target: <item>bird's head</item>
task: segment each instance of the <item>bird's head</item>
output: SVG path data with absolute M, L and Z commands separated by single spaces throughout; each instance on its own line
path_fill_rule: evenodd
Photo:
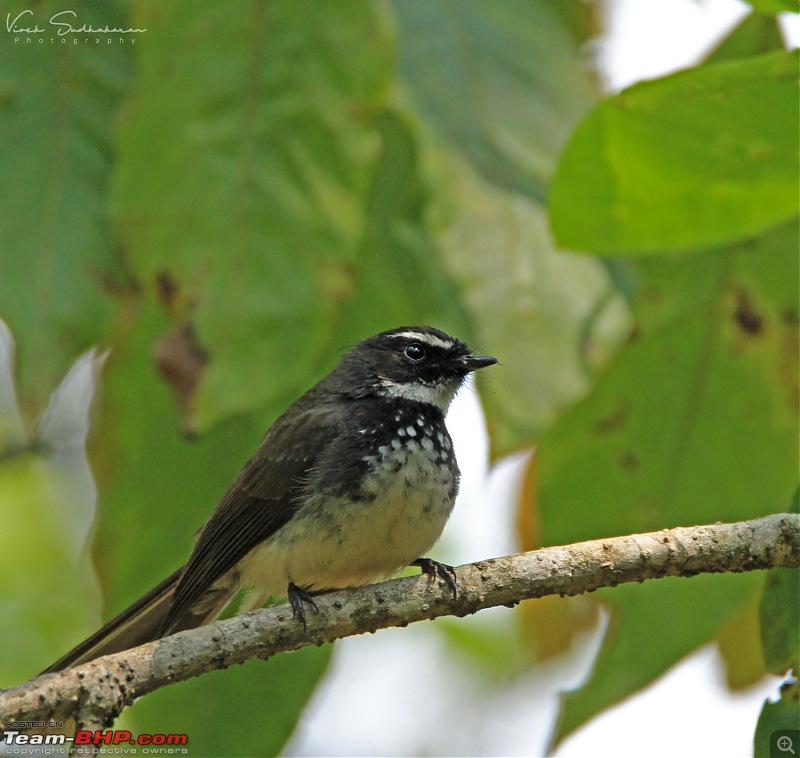
M 435 405 L 444 412 L 470 372 L 499 362 L 494 357 L 474 354 L 464 342 L 430 326 L 401 327 L 380 333 L 361 342 L 350 349 L 343 359 L 340 369 L 347 377 L 347 385 L 360 388 L 352 394 L 358 396 L 373 395 L 403 399 Z

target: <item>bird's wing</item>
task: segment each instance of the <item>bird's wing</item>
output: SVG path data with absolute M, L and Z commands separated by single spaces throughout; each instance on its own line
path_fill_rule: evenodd
M 202 601 L 214 584 L 228 572 L 255 547 L 273 535 L 293 517 L 299 506 L 298 498 L 307 475 L 320 454 L 336 435 L 343 416 L 332 409 L 316 407 L 297 414 L 289 413 L 277 420 L 265 437 L 256 453 L 248 462 L 201 531 L 174 594 L 172 606 L 162 626 L 162 634 L 168 634 L 185 627 L 181 622 L 184 616 Z

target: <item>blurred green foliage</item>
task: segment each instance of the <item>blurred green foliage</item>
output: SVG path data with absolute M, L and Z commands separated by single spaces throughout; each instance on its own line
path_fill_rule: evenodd
M 53 509 L 69 510 L 42 482 L 53 457 L 23 438 L 0 440 L 0 509 L 17 545 L 2 561 L 2 685 L 34 674 L 81 637 L 101 615 L 90 571 L 96 569 L 103 591 L 103 617 L 117 611 L 181 564 L 198 529 L 276 414 L 336 363 L 340 348 L 379 330 L 405 323 L 435 323 L 503 359 L 492 384 L 480 385 L 495 457 L 536 444 L 538 453 L 520 501 L 520 544 L 549 544 L 689 524 L 750 518 L 784 509 L 797 479 L 797 122 L 796 57 L 780 49 L 772 16 L 753 14 L 731 33 L 709 62 L 602 100 L 583 50 L 600 29 L 600 17 L 578 0 L 497 0 L 493 2 L 253 0 L 230 2 L 74 1 L 80 22 L 147 29 L 112 44 L 29 44 L 9 32 L 0 42 L 0 314 L 17 340 L 19 402 L 29 426 L 75 357 L 95 343 L 111 348 L 90 457 L 100 496 L 97 520 L 77 534 L 59 528 Z M 684 655 L 758 612 L 756 576 L 716 576 L 616 588 L 593 597 L 610 609 L 610 630 L 588 683 L 567 699 L 558 737 L 657 678 Z M 314 649 L 210 676 L 159 692 L 134 709 L 135 727 L 145 731 L 187 731 L 198 754 L 276 754 L 287 739 L 329 660 L 330 649 Z M 515 634 L 463 633 L 460 646 L 478 669 L 531 666 L 532 650 L 559 650 L 566 642 L 547 638 L 595 617 L 580 600 L 550 603 L 540 624 L 536 602 L 507 615 Z M 790 590 L 781 578 L 768 580 L 762 609 L 774 608 Z M 731 671 L 753 660 L 752 650 L 724 648 Z M 773 631 L 765 655 L 773 672 L 785 637 Z M 42 25 L 64 4 L 42 0 L 33 13 Z M 752 3 L 763 14 L 786 8 L 786 2 Z M 7 0 L 12 16 L 28 9 L 24 0 Z M 93 535 L 91 556 L 79 546 Z
M 796 94 L 798 54 L 781 51 L 703 66 L 651 82 L 643 82 L 603 102 L 577 129 L 562 158 L 549 200 L 554 234 L 561 246 L 610 254 L 640 254 L 711 247 L 748 239 L 795 217 L 800 200 L 797 183 L 799 161 L 796 138 L 800 125 Z

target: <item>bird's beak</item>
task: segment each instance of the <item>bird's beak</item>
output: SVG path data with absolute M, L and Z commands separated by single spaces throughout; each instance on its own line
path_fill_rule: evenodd
M 459 359 L 459 361 L 469 372 L 482 368 L 499 363 L 497 359 L 491 356 L 479 355 L 466 355 Z

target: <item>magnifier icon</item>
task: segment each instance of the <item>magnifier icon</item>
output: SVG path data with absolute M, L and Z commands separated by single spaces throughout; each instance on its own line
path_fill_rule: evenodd
M 784 752 L 789 752 L 794 755 L 796 755 L 795 751 L 793 748 L 793 743 L 791 738 L 787 736 L 781 736 L 776 742 L 778 749 Z

